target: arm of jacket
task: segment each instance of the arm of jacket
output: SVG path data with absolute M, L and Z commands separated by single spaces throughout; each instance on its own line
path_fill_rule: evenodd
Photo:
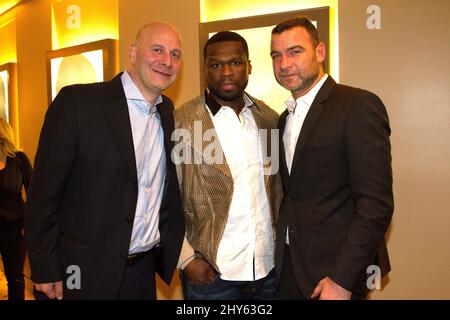
M 28 191 L 29 183 L 31 178 L 32 172 L 32 167 L 30 162 L 28 158 L 25 153 L 21 152 L 17 153 L 18 160 L 20 160 L 20 164 L 21 170 L 23 177 L 23 185 L 25 189 L 25 191 Z
M 179 183 L 180 192 L 182 199 L 184 199 L 183 190 L 182 188 L 183 174 L 182 158 L 179 152 L 181 151 L 177 148 L 184 146 L 180 140 L 179 134 L 181 134 L 180 127 L 179 114 L 176 113 L 175 120 L 175 129 L 180 131 L 172 133 L 172 139 L 175 143 L 179 143 L 180 145 L 172 150 L 172 159 L 175 164 L 176 171 L 177 175 L 177 179 Z M 182 271 L 187 264 L 188 264 L 195 253 L 195 251 L 187 239 L 185 234 L 183 242 L 177 266 Z M 185 207 L 185 204 L 182 205 Z
M 366 274 L 366 268 L 373 263 L 380 243 L 384 240 L 384 236 L 392 217 L 393 211 L 392 173 L 389 135 L 390 131 L 388 116 L 385 108 L 379 97 L 365 90 L 354 103 L 348 115 L 345 131 L 345 148 L 350 174 L 350 182 L 351 194 L 354 205 L 354 211 L 345 242 L 341 248 L 334 265 L 330 278 L 346 289 L 351 290 L 357 286 L 362 274 Z
M 25 213 L 25 236 L 29 257 L 33 281 L 37 283 L 55 282 L 63 279 L 60 264 L 58 260 L 58 248 L 57 243 L 60 229 L 61 211 L 61 205 L 66 183 L 69 178 L 77 150 L 76 98 L 71 90 L 64 87 L 59 94 L 51 104 L 46 114 L 40 137 L 34 165 L 35 168 L 32 177 L 27 196 L 27 203 Z

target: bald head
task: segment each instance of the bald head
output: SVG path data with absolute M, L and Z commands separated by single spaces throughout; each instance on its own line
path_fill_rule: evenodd
M 176 37 L 179 41 L 181 47 L 181 37 L 179 33 L 175 27 L 171 24 L 167 22 L 162 21 L 159 21 L 155 22 L 151 22 L 141 27 L 138 31 L 136 35 L 135 42 L 136 45 L 138 45 L 142 42 L 142 38 L 146 35 L 156 33 L 164 32 Z
M 129 56 L 131 66 L 129 72 L 135 83 L 146 100 L 152 103 L 154 103 L 163 90 L 167 89 L 175 80 L 179 72 L 180 68 L 182 51 L 181 50 L 181 38 L 179 33 L 174 26 L 166 22 L 152 22 L 141 27 L 137 33 L 135 43 L 131 46 Z

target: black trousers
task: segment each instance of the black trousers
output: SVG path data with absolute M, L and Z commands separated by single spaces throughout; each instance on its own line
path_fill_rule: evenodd
M 153 249 L 148 253 L 137 261 L 131 264 L 127 264 L 122 281 L 121 287 L 119 291 L 118 300 L 156 300 L 155 266 L 155 249 Z
M 304 295 L 300 289 L 295 279 L 291 258 L 289 245 L 285 245 L 283 257 L 283 261 L 281 274 L 280 281 L 278 289 L 278 299 L 283 300 L 308 300 L 311 298 Z M 359 293 L 351 293 L 351 300 L 365 300 L 367 297 L 368 289 L 364 289 Z
M 1 217 L 0 218 L 0 252 L 3 262 L 5 274 L 8 284 L 8 300 L 24 300 L 24 293 L 25 287 L 23 271 L 26 251 L 25 250 L 24 238 L 22 234 L 23 220 L 10 221 Z
M 291 258 L 289 246 L 285 244 L 283 257 L 282 268 L 280 277 L 280 281 L 278 289 L 278 299 L 283 300 L 308 300 L 308 298 L 303 294 L 299 288 L 295 279 Z

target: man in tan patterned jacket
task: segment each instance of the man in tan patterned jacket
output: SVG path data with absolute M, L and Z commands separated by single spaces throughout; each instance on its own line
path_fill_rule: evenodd
M 204 49 L 206 89 L 203 94 L 187 102 L 175 111 L 175 130 L 172 136 L 175 146 L 172 157 L 176 164 L 184 207 L 186 226 L 186 235 L 179 261 L 185 299 L 274 299 L 276 295 L 274 267 L 274 227 L 282 195 L 282 188 L 278 168 L 278 132 L 276 128 L 279 115 L 263 103 L 244 92 L 251 69 L 247 44 L 244 38 L 234 32 L 224 31 L 216 34 L 206 42 Z

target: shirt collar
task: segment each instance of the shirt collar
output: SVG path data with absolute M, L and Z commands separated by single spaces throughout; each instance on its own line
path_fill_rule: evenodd
M 289 113 L 295 113 L 295 109 L 297 105 L 301 103 L 305 104 L 309 107 L 311 106 L 318 92 L 328 77 L 328 74 L 325 74 L 320 81 L 315 84 L 314 86 L 309 92 L 302 96 L 296 99 L 296 100 L 291 96 L 284 102 Z
M 214 117 L 217 113 L 223 106 L 219 103 L 216 100 L 206 88 L 205 93 L 205 102 Z M 247 109 L 255 105 L 257 106 L 251 98 L 244 92 L 244 106 L 243 110 Z
M 141 107 L 146 107 L 147 109 L 151 109 L 151 113 L 156 112 L 156 106 L 162 102 L 162 97 L 159 95 L 155 104 L 153 105 L 146 100 L 138 88 L 129 74 L 128 71 L 124 71 L 121 77 L 122 83 L 127 100 L 131 100 Z

